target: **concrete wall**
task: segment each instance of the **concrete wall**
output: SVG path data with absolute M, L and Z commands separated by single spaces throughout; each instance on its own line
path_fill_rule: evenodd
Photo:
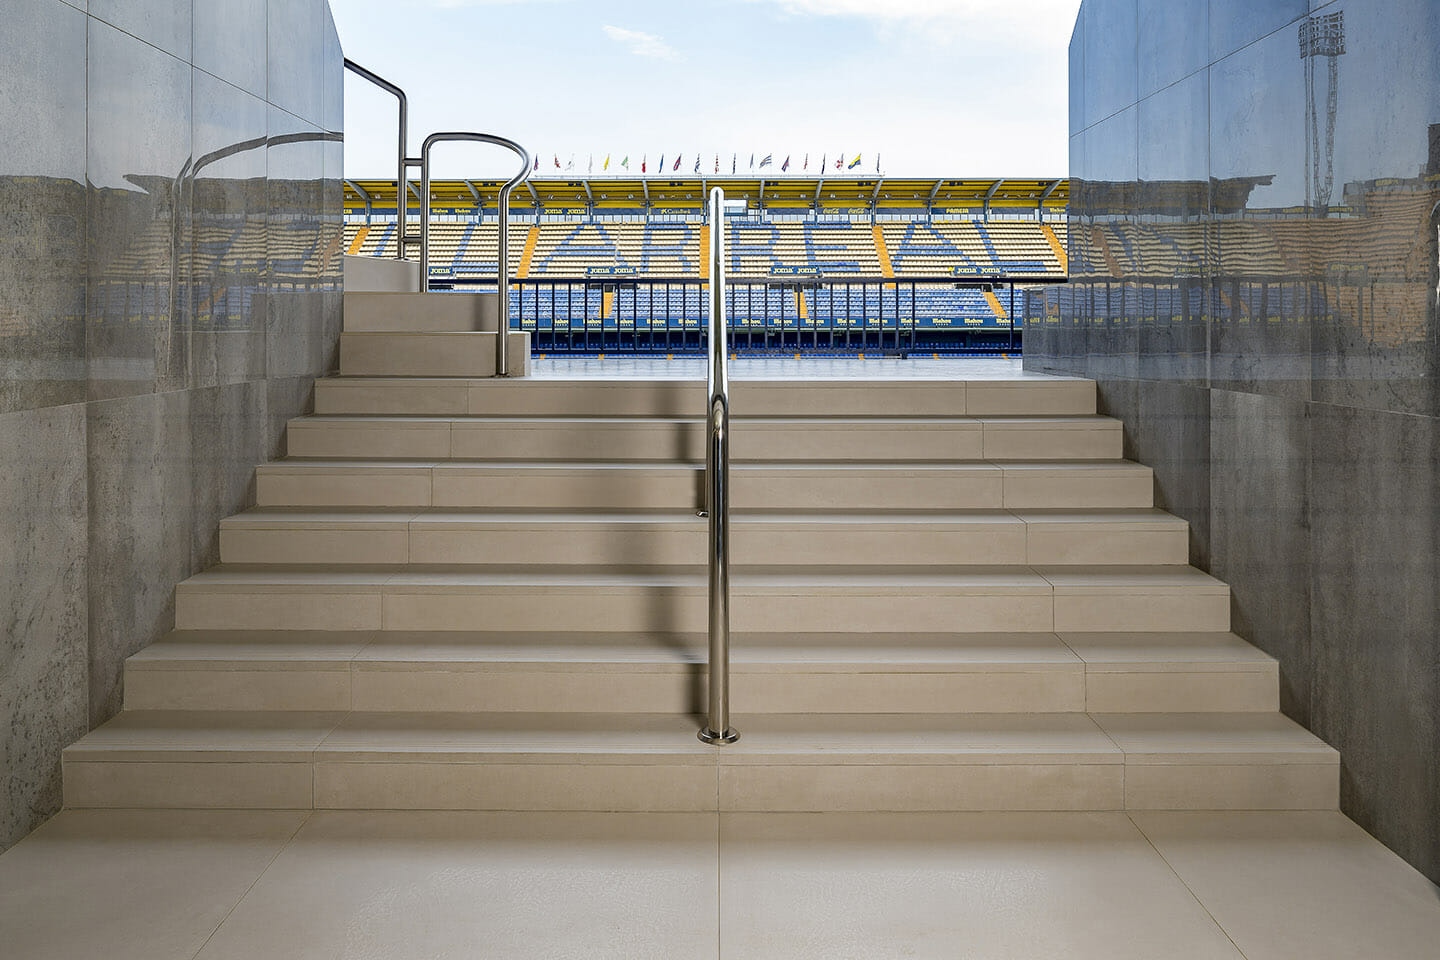
M 60 807 L 59 750 L 120 708 L 122 661 L 171 627 L 175 583 L 217 560 L 217 521 L 252 502 L 253 466 L 280 453 L 286 420 L 308 409 L 314 377 L 333 368 L 340 323 L 343 127 L 342 55 L 327 0 L 6 0 L 0 41 L 0 403 L 0 698 L 0 850 Z
M 1026 324 L 1026 367 L 1095 376 L 1106 410 L 1126 421 L 1128 454 L 1155 467 L 1158 502 L 1193 523 L 1192 559 L 1232 585 L 1236 630 L 1281 660 L 1284 709 L 1341 751 L 1343 809 L 1433 879 L 1440 881 L 1440 412 L 1437 229 L 1440 223 L 1440 4 L 1420 0 L 1085 0 L 1070 47 L 1070 287 L 1048 296 L 1045 317 Z

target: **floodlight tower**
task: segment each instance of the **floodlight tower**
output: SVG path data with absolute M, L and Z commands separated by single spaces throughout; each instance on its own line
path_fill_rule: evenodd
M 1334 171 L 1334 140 L 1338 95 L 1338 57 L 1345 53 L 1344 14 L 1340 11 L 1306 18 L 1299 24 L 1299 49 L 1305 72 L 1306 96 L 1306 207 L 1319 207 L 1321 217 L 1326 215 L 1332 194 Z M 1326 58 L 1328 71 L 1324 141 L 1322 146 L 1317 99 L 1316 58 Z

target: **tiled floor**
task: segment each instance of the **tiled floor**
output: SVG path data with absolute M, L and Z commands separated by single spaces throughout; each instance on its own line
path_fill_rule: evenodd
M 1433 957 L 1440 938 L 1440 891 L 1339 813 L 1047 814 L 530 814 L 354 812 L 290 813 L 71 812 L 56 818 L 0 858 L 0 955 L 10 960 L 92 957 L 170 960 L 237 958 L 427 958 L 736 958 L 1023 958 L 1027 960 L 1209 960 L 1406 960 Z
M 729 374 L 732 379 L 857 380 L 1037 380 L 1074 379 L 1024 371 L 1020 357 L 874 358 L 810 357 L 783 358 L 742 356 L 729 361 Z M 671 379 L 704 381 L 707 361 L 697 357 L 669 358 L 650 356 L 548 357 L 543 355 L 533 358 L 529 376 L 535 379 Z

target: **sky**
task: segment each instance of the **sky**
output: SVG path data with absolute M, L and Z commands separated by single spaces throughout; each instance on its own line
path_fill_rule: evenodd
M 775 171 L 789 155 L 792 173 L 817 171 L 822 160 L 863 155 L 859 171 L 921 177 L 1065 177 L 1067 170 L 1067 48 L 1080 0 L 406 0 L 330 0 L 346 56 L 407 89 L 413 156 L 425 134 L 439 130 L 474 130 L 510 137 L 541 157 L 540 173 L 561 173 L 574 159 L 574 173 L 601 172 L 607 154 L 612 175 L 626 155 L 635 173 L 644 157 L 653 173 L 662 153 L 669 168 L 678 152 L 686 174 L 700 155 L 702 173 L 728 172 L 737 154 L 740 172 L 770 153 Z M 355 76 L 346 75 L 346 176 L 394 178 L 396 101 Z M 515 159 L 495 147 L 444 143 L 433 150 L 435 178 L 486 177 L 515 173 Z

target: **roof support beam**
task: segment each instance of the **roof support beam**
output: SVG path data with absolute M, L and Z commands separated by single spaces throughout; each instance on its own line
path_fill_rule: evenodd
M 362 199 L 365 204 L 366 214 L 366 225 L 370 226 L 373 210 L 373 196 L 362 187 L 354 181 L 348 179 L 343 182 L 348 186 Z
M 470 193 L 475 204 L 478 219 L 483 220 L 484 204 L 479 191 L 473 182 L 467 179 L 462 182 Z
M 1058 188 L 1063 181 L 1058 179 L 1051 182 L 1046 186 L 1037 203 L 1037 219 L 1043 220 L 1043 215 L 1044 205 L 1046 201 Z
M 990 212 L 991 200 L 1006 183 L 1006 179 L 998 179 L 994 181 L 986 192 L 984 199 L 984 219 L 987 223 L 990 219 Z
M 935 182 L 928 195 L 926 205 L 927 219 L 933 222 L 934 217 L 933 210 L 936 199 L 940 191 L 946 182 L 942 179 Z

